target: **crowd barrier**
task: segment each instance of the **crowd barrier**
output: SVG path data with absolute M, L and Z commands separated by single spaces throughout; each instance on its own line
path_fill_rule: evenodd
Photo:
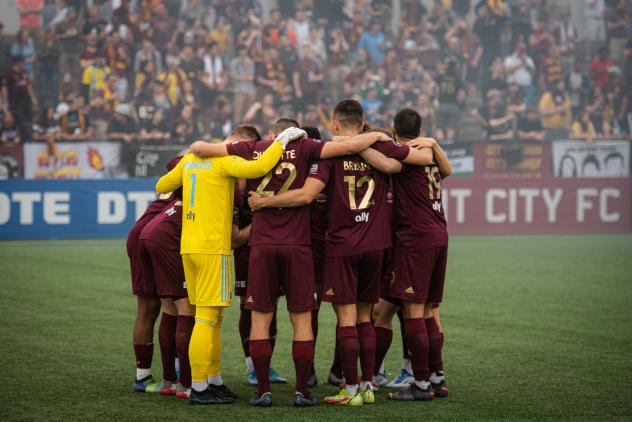
M 452 234 L 621 233 L 631 232 L 630 142 L 614 140 L 591 142 L 567 140 L 539 143 L 454 143 L 443 145 L 454 167 L 454 175 L 443 183 L 443 204 Z M 180 146 L 136 146 L 112 142 L 61 142 L 52 147 L 43 143 L 0 147 L 0 178 L 9 180 L 0 180 L 0 239 L 124 237 L 132 225 L 155 195 L 153 190 L 156 177 L 164 173 L 167 160 L 178 153 Z

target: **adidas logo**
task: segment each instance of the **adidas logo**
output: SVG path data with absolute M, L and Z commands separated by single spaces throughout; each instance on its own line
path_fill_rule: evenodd
M 333 289 L 330 288 L 325 294 L 330 296 L 334 296 L 334 294 Z
M 406 289 L 405 292 L 406 293 L 410 294 L 414 294 L 415 293 L 412 287 L 410 287 Z
M 248 303 L 253 303 L 254 301 L 252 297 L 253 296 L 249 296 L 247 300 Z

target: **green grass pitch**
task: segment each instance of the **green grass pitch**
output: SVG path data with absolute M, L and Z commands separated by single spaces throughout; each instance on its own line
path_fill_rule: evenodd
M 367 420 L 574 419 L 597 420 L 629 420 L 632 415 L 632 235 L 593 236 L 455 237 L 451 240 L 448 274 L 442 320 L 446 335 L 444 357 L 451 398 L 425 403 L 392 403 L 379 391 L 377 403 L 359 408 L 333 408 L 322 405 L 309 409 L 291 408 L 293 371 L 290 349 L 290 329 L 287 313 L 280 312 L 279 333 L 273 366 L 290 379 L 290 386 L 273 386 L 274 408 L 252 409 L 245 402 L 253 390 L 245 384 L 245 372 L 237 328 L 238 306 L 231 306 L 224 324 L 223 372 L 228 385 L 241 396 L 235 405 L 218 407 L 191 406 L 178 399 L 131 392 L 134 364 L 131 341 L 135 301 L 130 293 L 129 270 L 123 240 L 0 242 L 0 352 L 4 387 L 0 391 L 0 420 L 234 420 Z M 323 305 L 316 360 L 320 382 L 324 381 L 330 364 L 335 322 L 329 305 Z M 398 332 L 387 360 L 387 371 L 397 373 L 402 355 Z M 334 388 L 321 384 L 312 392 L 319 398 L 334 392 Z M 160 376 L 159 349 L 155 346 L 154 374 Z

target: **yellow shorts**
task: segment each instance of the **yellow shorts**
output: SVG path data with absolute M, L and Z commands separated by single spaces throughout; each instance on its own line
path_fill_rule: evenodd
M 234 262 L 232 255 L 192 254 L 183 254 L 182 258 L 189 301 L 193 305 L 227 307 L 231 305 L 233 286 L 235 281 Z

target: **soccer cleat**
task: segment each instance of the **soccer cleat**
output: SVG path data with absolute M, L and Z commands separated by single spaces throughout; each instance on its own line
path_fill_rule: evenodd
M 247 373 L 247 381 L 249 385 L 254 386 L 258 386 L 258 381 L 256 376 L 256 372 L 254 370 Z
M 375 386 L 382 387 L 388 384 L 389 382 L 388 378 L 387 378 L 385 373 L 378 373 L 378 375 L 373 377 L 373 383 Z
M 315 405 L 316 404 L 316 400 L 315 400 L 311 397 L 307 397 L 305 396 L 301 393 L 297 392 L 295 395 L 294 400 L 294 407 L 310 407 Z
M 360 393 L 352 395 L 343 387 L 338 394 L 334 396 L 325 397 L 323 401 L 327 404 L 334 405 L 363 406 L 363 399 Z
M 409 385 L 414 382 L 414 378 L 412 374 L 405 369 L 401 369 L 400 373 L 397 378 L 393 380 L 386 385 L 389 388 L 403 388 Z
M 154 381 L 151 375 L 150 375 L 140 380 L 136 379 L 133 385 L 133 390 L 136 392 L 141 392 L 156 393 L 160 391 L 161 384 Z
M 176 393 L 177 384 L 174 382 L 163 380 L 161 385 L 160 388 L 160 394 L 163 395 L 175 395 Z
M 312 374 L 311 374 L 308 380 L 308 386 L 310 389 L 316 387 L 318 383 L 317 377 L 315 373 L 314 373 Z
M 175 394 L 176 398 L 182 399 L 186 399 L 190 398 L 191 388 L 185 388 L 182 384 L 178 383 L 176 387 L 176 391 Z
M 390 393 L 386 396 L 391 400 L 404 401 L 431 401 L 434 397 L 434 393 L 432 387 L 429 382 L 426 389 L 419 388 L 414 382 L 406 387 L 399 390 L 399 391 Z
M 330 371 L 329 375 L 327 380 L 328 384 L 338 387 L 345 384 L 345 380 L 343 376 Z
M 225 384 L 219 385 L 220 386 L 210 384 L 208 388 L 213 392 L 218 395 L 229 398 L 236 399 L 237 395 L 229 389 L 227 388 Z
M 360 393 L 361 396 L 364 404 L 374 404 L 375 402 L 375 395 L 373 391 L 371 389 L 367 387 L 365 390 Z
M 448 397 L 448 388 L 445 379 L 443 379 L 438 383 L 431 383 L 432 388 L 434 392 L 434 397 L 440 398 L 444 398 Z
M 272 368 L 270 368 L 269 373 L 269 375 L 270 383 L 279 384 L 287 384 L 287 379 L 283 377 Z
M 259 407 L 271 407 L 272 405 L 272 396 L 270 392 L 268 392 L 261 395 L 262 396 L 256 395 L 249 399 L 249 405 Z
M 234 402 L 233 398 L 222 396 L 211 390 L 207 388 L 207 389 L 202 392 L 198 392 L 192 389 L 189 398 L 189 402 L 193 405 L 200 404 L 204 405 L 221 404 L 230 404 Z

